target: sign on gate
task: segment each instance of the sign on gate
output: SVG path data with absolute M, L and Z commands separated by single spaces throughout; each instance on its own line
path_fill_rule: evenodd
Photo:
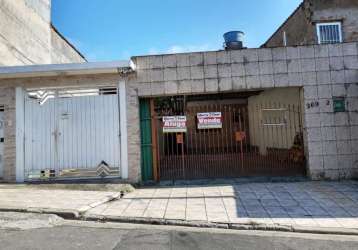
M 246 138 L 246 132 L 244 131 L 237 131 L 235 134 L 235 138 L 237 142 L 241 142 L 245 140 Z
M 165 116 L 162 118 L 163 122 L 163 133 L 186 133 L 187 131 L 187 126 L 186 124 L 187 120 L 186 116 Z
M 209 112 L 207 113 L 199 113 L 197 114 L 198 124 L 198 129 L 213 129 L 222 128 L 222 113 L 220 112 Z

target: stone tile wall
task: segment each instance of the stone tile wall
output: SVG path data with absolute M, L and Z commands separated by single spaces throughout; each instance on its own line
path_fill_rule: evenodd
M 133 93 L 137 92 L 138 97 L 146 97 L 168 95 L 227 92 L 286 87 L 299 87 L 303 89 L 303 99 L 305 142 L 309 176 L 313 179 L 327 178 L 332 179 L 349 178 L 358 176 L 358 70 L 357 43 L 346 43 L 342 44 L 254 49 L 249 49 L 238 51 L 221 51 L 152 56 L 134 57 L 133 62 L 136 66 L 136 78 L 131 81 L 129 85 Z M 347 112 L 333 113 L 333 97 L 345 97 Z M 139 121 L 136 114 L 129 114 L 138 125 Z M 138 141 L 139 134 L 133 133 L 129 140 L 134 139 Z M 133 152 L 140 152 L 140 145 L 137 145 Z M 140 163 L 132 163 L 131 168 Z

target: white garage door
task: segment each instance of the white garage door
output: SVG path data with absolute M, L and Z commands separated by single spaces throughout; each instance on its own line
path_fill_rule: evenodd
M 32 91 L 25 99 L 25 178 L 31 179 L 42 178 L 94 177 L 119 176 L 120 164 L 120 139 L 118 95 L 117 89 L 110 89 L 67 90 L 59 91 Z

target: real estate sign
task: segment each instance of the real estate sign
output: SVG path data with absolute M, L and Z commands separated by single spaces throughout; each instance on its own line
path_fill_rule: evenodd
M 165 116 L 162 118 L 163 124 L 163 133 L 183 133 L 187 132 L 187 123 L 186 125 L 187 120 L 186 116 Z
M 209 112 L 205 113 L 198 113 L 197 116 L 198 124 L 197 122 L 198 129 L 215 129 L 222 128 L 222 113 L 220 112 Z

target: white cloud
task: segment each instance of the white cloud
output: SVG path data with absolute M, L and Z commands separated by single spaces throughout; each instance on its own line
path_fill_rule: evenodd
M 169 47 L 169 48 L 162 50 L 155 48 L 150 48 L 148 52 L 149 55 L 164 54 L 187 53 L 185 52 L 196 52 L 205 51 L 216 50 L 219 48 L 213 48 L 215 47 L 208 45 L 210 44 L 204 44 L 200 45 L 174 45 Z
M 202 44 L 204 45 L 186 45 L 188 46 L 174 45 L 170 47 L 170 48 L 165 51 L 168 53 L 180 53 L 191 52 L 195 52 L 204 51 L 213 50 L 214 48 L 207 44 Z

